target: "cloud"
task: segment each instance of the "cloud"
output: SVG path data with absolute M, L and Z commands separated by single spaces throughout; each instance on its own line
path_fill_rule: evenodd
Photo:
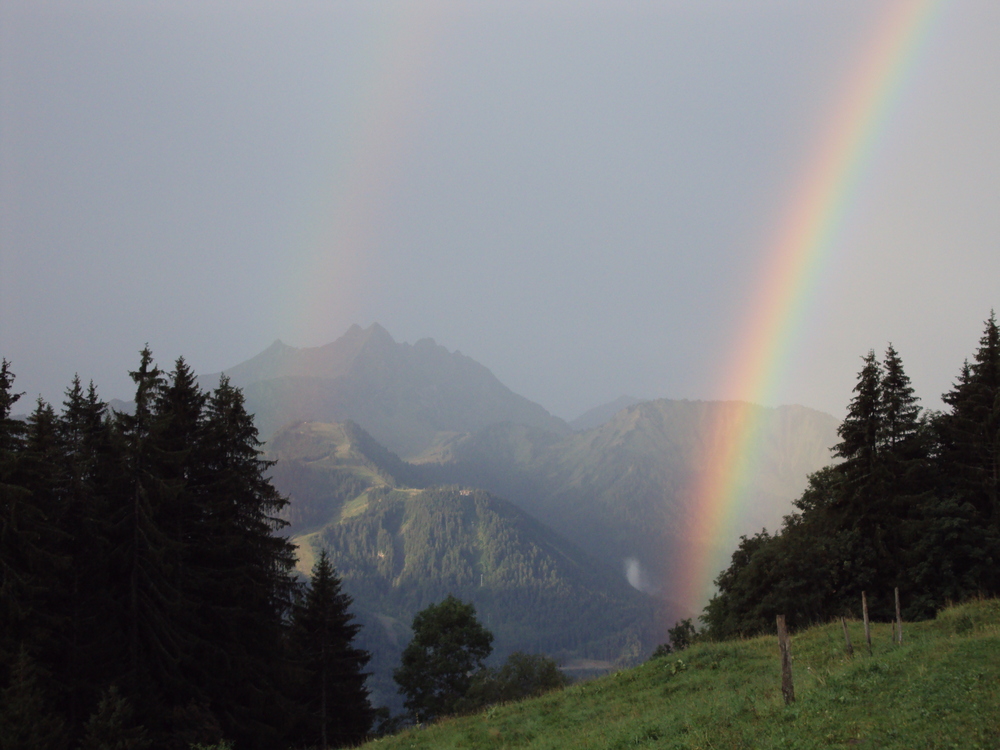
M 632 587 L 647 594 L 655 595 L 659 592 L 659 588 L 652 582 L 637 559 L 631 557 L 624 560 L 626 578 Z

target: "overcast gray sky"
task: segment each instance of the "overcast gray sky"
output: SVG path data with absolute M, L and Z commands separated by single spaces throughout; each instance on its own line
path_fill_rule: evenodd
M 198 372 L 218 371 L 253 356 L 277 338 L 297 347 L 327 344 L 353 324 L 382 323 L 399 342 L 430 337 L 485 364 L 507 385 L 566 419 L 625 393 L 642 397 L 725 398 L 725 371 L 752 307 L 762 264 L 850 76 L 864 59 L 880 19 L 912 3 L 873 0 L 664 0 L 660 2 L 112 2 L 64 3 L 6 0 L 0 6 L 0 354 L 12 361 L 19 389 L 58 402 L 73 373 L 96 382 L 103 397 L 130 397 L 128 373 L 145 341 L 163 366 L 182 353 Z M 774 403 L 800 403 L 842 415 L 864 352 L 893 342 L 926 405 L 935 406 L 973 351 L 991 307 L 1000 307 L 1000 4 L 993 0 L 944 1 L 911 63 L 807 301 L 795 310 L 798 333 L 775 377 Z

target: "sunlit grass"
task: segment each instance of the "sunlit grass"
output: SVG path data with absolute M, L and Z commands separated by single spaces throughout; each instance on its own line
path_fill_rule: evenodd
M 986 600 L 948 608 L 933 621 L 904 624 L 904 645 L 893 645 L 891 624 L 875 624 L 872 631 L 873 653 L 869 657 L 860 623 L 849 623 L 855 656 L 847 659 L 840 622 L 814 627 L 792 637 L 796 703 L 786 708 L 780 693 L 780 666 L 775 636 L 713 644 L 698 644 L 685 651 L 529 701 L 493 707 L 477 715 L 449 719 L 370 743 L 374 748 L 667 748 L 679 750 L 758 748 L 1000 748 L 1000 600 Z

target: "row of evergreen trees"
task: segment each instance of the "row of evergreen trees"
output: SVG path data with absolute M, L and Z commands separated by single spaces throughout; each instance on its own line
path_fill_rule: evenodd
M 180 748 L 232 739 L 240 749 L 350 744 L 367 734 L 373 719 L 362 672 L 369 655 L 350 645 L 358 629 L 347 610 L 350 601 L 324 555 L 317 564 L 311 588 L 296 583 L 294 546 L 277 532 L 285 525 L 278 515 L 286 503 L 267 479 L 269 463 L 260 459 L 258 435 L 240 392 L 223 379 L 213 392 L 204 394 L 182 358 L 168 377 L 155 365 L 147 347 L 135 372 L 135 407 L 132 415 L 107 409 L 92 384 L 86 389 L 74 378 L 60 414 L 41 399 L 26 421 L 12 418 L 14 377 L 5 359 L 0 368 L 0 691 L 0 748 L 97 747 L 115 736 L 128 742 L 119 746 Z
M 702 615 L 710 635 L 719 639 L 773 629 L 776 614 L 784 614 L 797 626 L 859 612 L 862 591 L 866 591 L 875 617 L 890 618 L 894 587 L 899 587 L 908 618 L 927 617 L 943 604 L 976 595 L 1000 593 L 1000 341 L 995 314 L 991 314 L 972 362 L 966 361 L 952 390 L 942 396 L 949 409 L 942 413 L 922 412 L 896 349 L 890 345 L 880 363 L 873 352 L 867 354 L 833 453 L 841 462 L 811 475 L 809 485 L 778 533 L 743 537 L 729 567 L 715 580 L 719 590 Z

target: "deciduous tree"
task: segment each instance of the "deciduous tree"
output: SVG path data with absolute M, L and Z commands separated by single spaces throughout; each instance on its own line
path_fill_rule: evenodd
M 421 721 L 453 713 L 461 699 L 468 693 L 474 673 L 482 668 L 484 659 L 492 652 L 493 635 L 478 622 L 473 606 L 450 595 L 438 604 L 433 604 L 418 613 L 413 620 L 413 638 L 402 654 L 401 667 L 394 672 L 394 678 L 406 696 L 404 705 Z

